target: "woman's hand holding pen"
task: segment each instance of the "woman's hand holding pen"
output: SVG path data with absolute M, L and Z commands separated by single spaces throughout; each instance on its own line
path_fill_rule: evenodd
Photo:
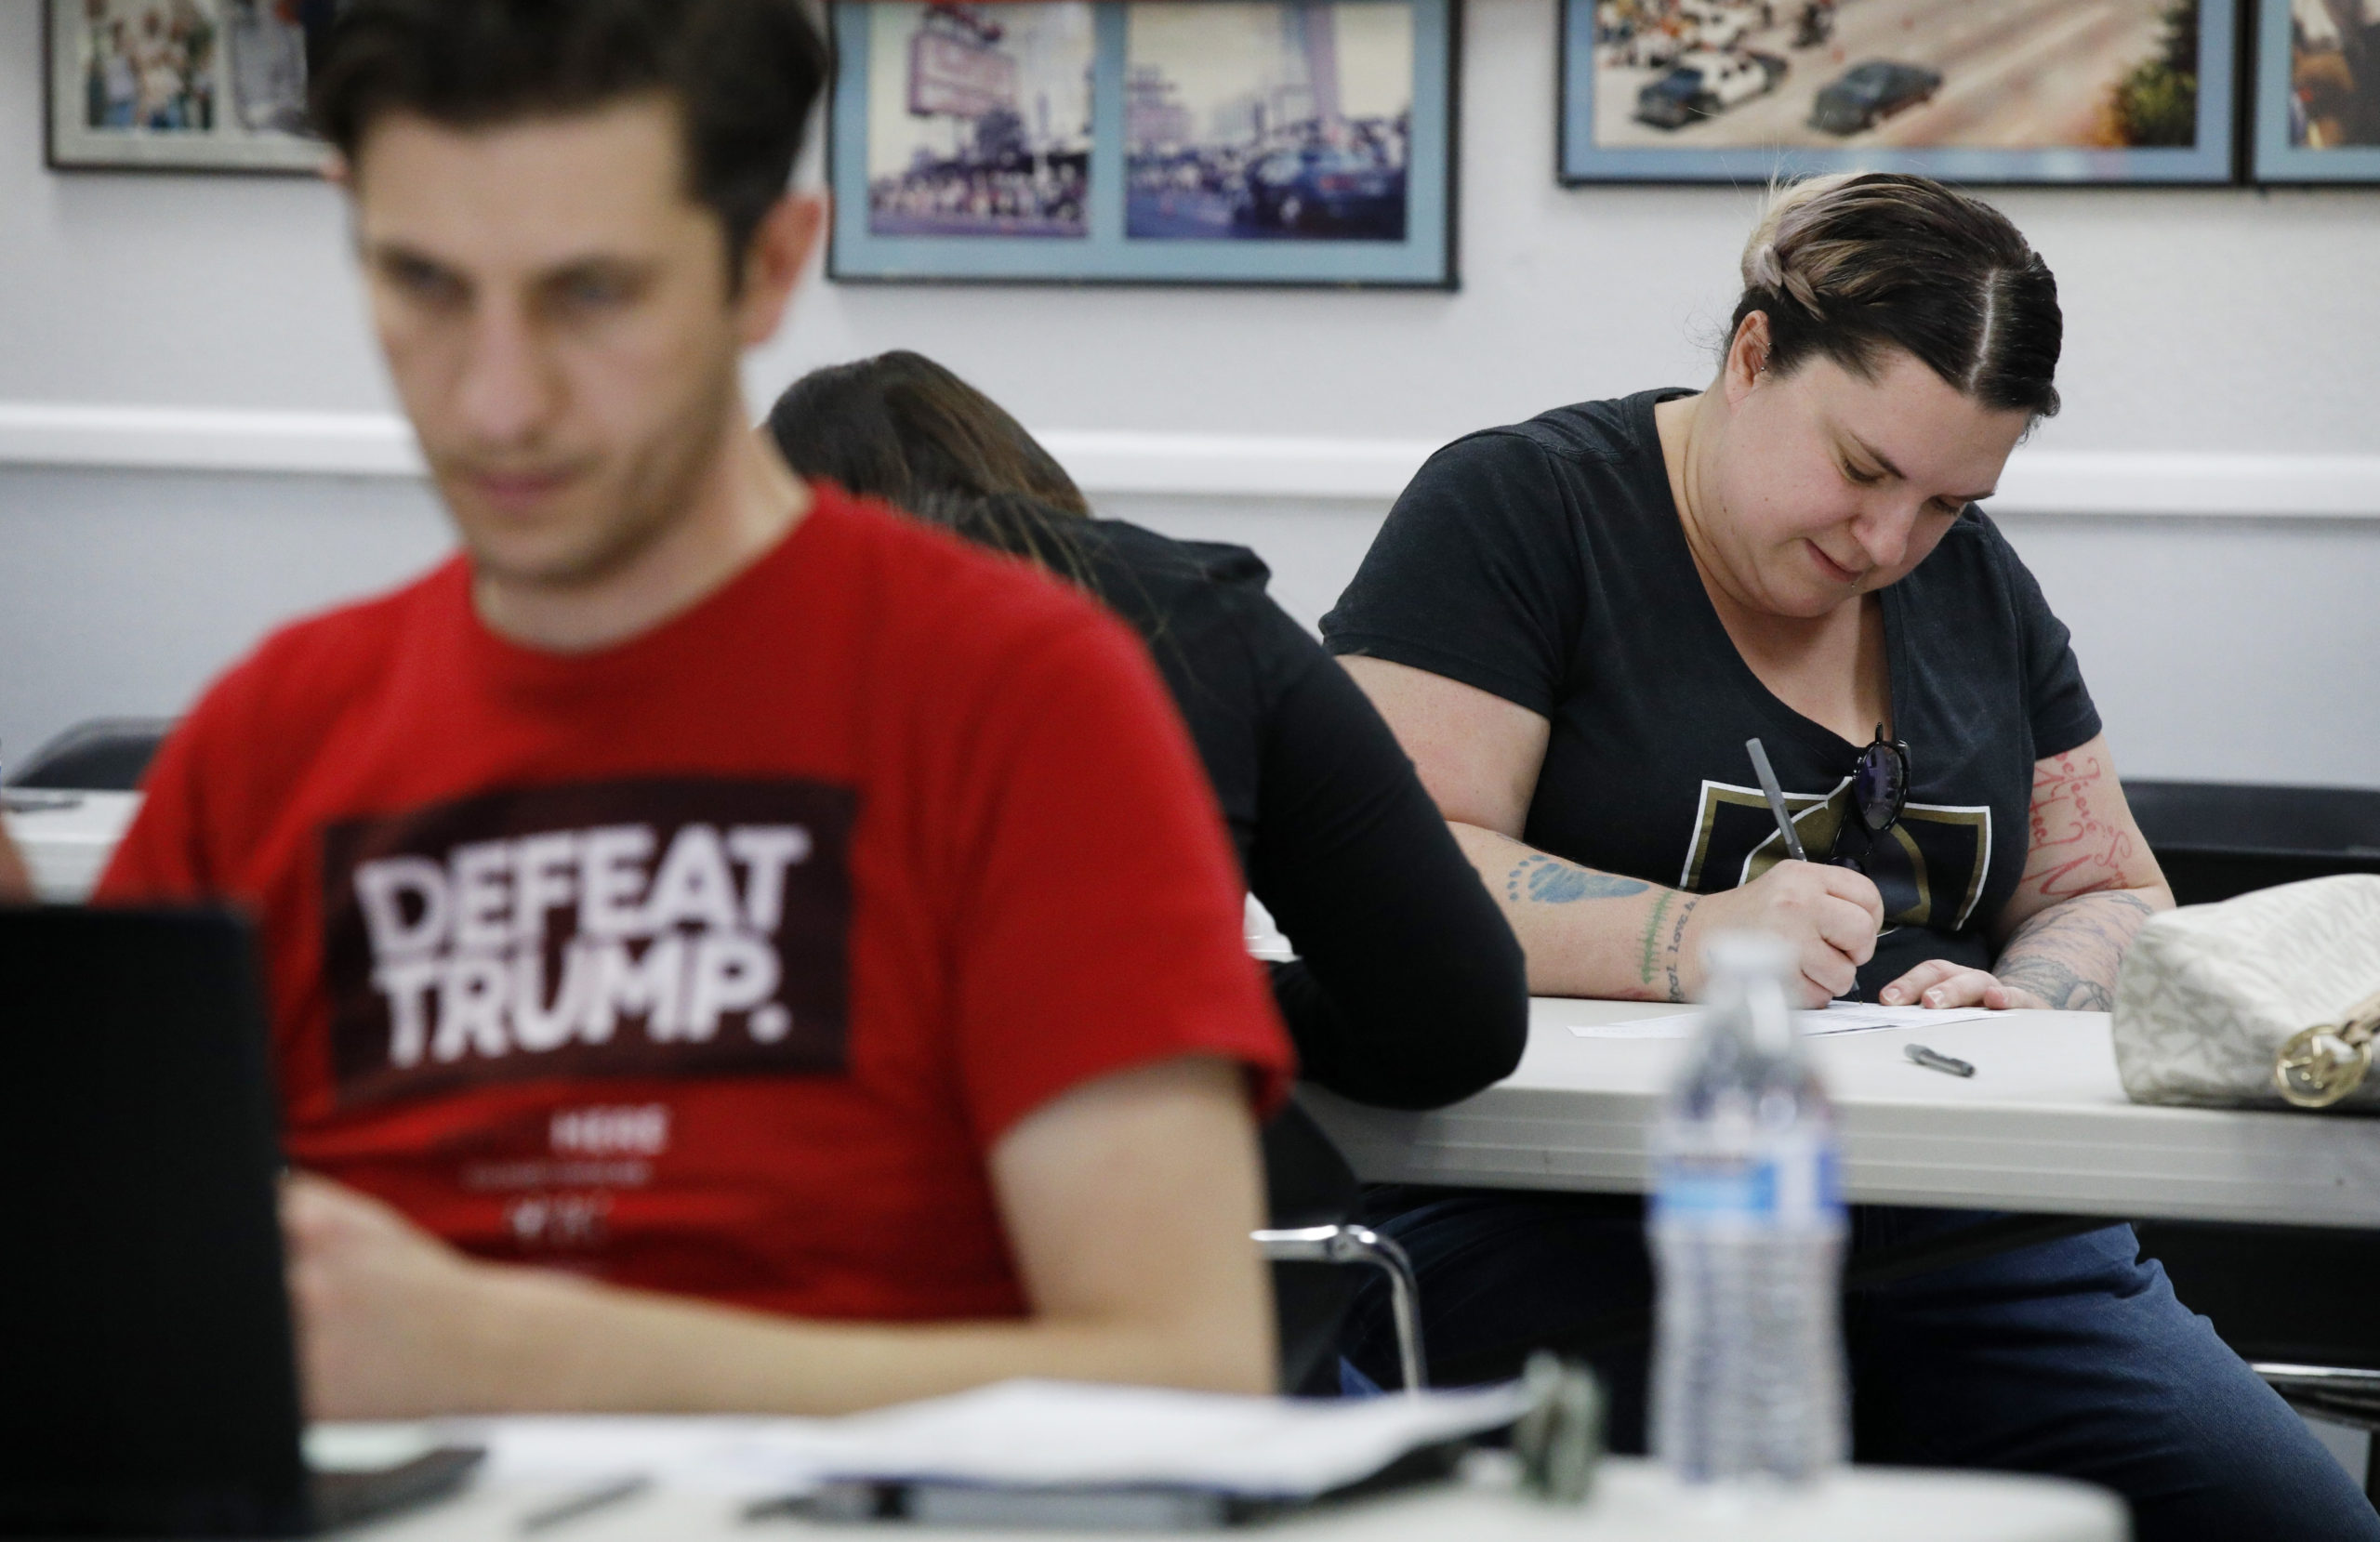
M 1790 861 L 1780 863 L 1747 886 L 1700 897 L 1681 942 L 1681 962 L 1689 997 L 1699 992 L 1701 976 L 1699 938 L 1712 929 L 1755 929 L 1779 936 L 1794 948 L 1802 974 L 1801 1008 L 1816 1010 L 1854 986 L 1858 969 L 1872 956 L 1884 916 L 1880 892 L 1868 876 L 1847 868 Z

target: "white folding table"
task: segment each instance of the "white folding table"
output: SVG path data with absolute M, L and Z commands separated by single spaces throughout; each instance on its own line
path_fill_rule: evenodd
M 1612 1458 L 1604 1464 L 1593 1501 L 1584 1509 L 1550 1508 L 1522 1497 L 1492 1458 L 1464 1482 L 1318 1509 L 1265 1524 L 1261 1534 L 1302 1542 L 1447 1542 L 1454 1538 L 1507 1539 L 1511 1542 L 1903 1542 L 1920 1535 L 1929 1542 L 2122 1542 L 2130 1533 L 2124 1507 L 2114 1495 L 2066 1480 L 1886 1469 L 1849 1469 L 1809 1492 L 1771 1494 L 1731 1508 L 1685 1494 L 1644 1461 Z M 665 1479 L 641 1494 L 536 1534 L 558 1542 L 731 1542 L 917 1535 L 939 1542 L 1150 1542 L 1160 1534 L 1143 1532 L 927 1529 L 887 1523 L 866 1528 L 778 1518 L 746 1522 L 734 1498 Z M 370 1528 L 371 1542 L 518 1542 L 522 1519 L 569 1488 L 490 1481 L 443 1503 Z
M 2359 1116 L 2138 1106 L 2126 1100 L 2116 1074 L 2108 1014 L 2015 1011 L 1975 1020 L 1815 1038 L 1809 1044 L 1839 1114 L 1846 1197 L 1856 1202 L 2145 1219 L 2380 1228 L 2380 1122 Z M 1582 1038 L 1570 1028 L 1691 1008 L 1538 997 L 1526 1056 L 1512 1077 L 1450 1108 L 1418 1114 L 1366 1108 L 1309 1087 L 1300 1096 L 1366 1181 L 1584 1192 L 1643 1193 L 1648 1134 L 1684 1049 L 1683 1040 Z M 1912 1040 L 1975 1064 L 1976 1075 L 1963 1079 L 1911 1063 L 1903 1049 Z

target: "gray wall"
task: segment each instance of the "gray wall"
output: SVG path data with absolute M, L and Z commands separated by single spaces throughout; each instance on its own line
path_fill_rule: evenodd
M 749 362 L 756 398 L 814 363 L 901 345 L 934 352 L 1040 428 L 1437 440 L 1569 400 L 1699 378 L 1731 297 L 1734 256 L 1757 198 L 1733 189 L 1560 189 L 1553 184 L 1553 0 L 1471 0 L 1465 23 L 1461 190 L 1463 290 L 1447 294 L 812 286 L 785 335 Z M 37 5 L 13 0 L 0 12 L 0 404 L 88 403 L 366 412 L 390 401 L 360 317 L 336 193 L 306 179 L 51 175 L 41 168 Z M 2057 270 L 2069 317 L 2065 412 L 2040 435 L 2043 448 L 2370 455 L 2380 287 L 2368 282 L 2380 193 L 2052 190 L 2000 197 Z M 0 755 L 12 755 L 88 715 L 171 712 L 269 625 L 339 597 L 390 585 L 434 558 L 444 540 L 431 500 L 406 479 L 168 473 L 0 464 Z M 2380 784 L 2380 506 L 2352 519 L 2143 519 L 2022 514 L 2004 522 L 2069 623 L 2129 773 Z M 1382 517 L 1377 499 L 1190 498 L 1103 495 L 1109 512 L 1263 550 L 1288 608 L 1309 621 L 1329 606 Z

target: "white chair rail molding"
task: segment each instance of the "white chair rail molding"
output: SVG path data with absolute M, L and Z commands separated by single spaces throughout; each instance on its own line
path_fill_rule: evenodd
M 397 415 L 0 401 L 0 466 L 384 477 L 417 477 L 422 468 L 409 428 Z M 2014 456 L 1992 507 L 1995 512 L 2044 515 L 2380 520 L 2380 455 L 2294 454 L 2188 450 L 2027 449 Z M 1392 500 L 1437 444 L 1425 440 L 1051 428 L 1036 432 L 1090 494 L 1252 498 Z

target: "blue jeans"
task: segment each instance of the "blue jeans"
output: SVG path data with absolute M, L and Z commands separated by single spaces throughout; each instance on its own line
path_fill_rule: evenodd
M 2139 1259 L 2132 1228 L 2120 1225 L 1851 1293 L 1844 1319 L 1853 1387 L 1854 1453 L 1859 1462 L 2000 1470 L 2070 1476 L 2115 1489 L 2131 1502 L 2136 1542 L 2227 1542 L 2254 1538 L 2380 1540 L 2380 1516 L 2300 1420 L 2174 1293 L 2159 1263 Z M 1644 1309 L 1652 1298 L 1652 1276 L 1637 1202 L 1590 1195 L 1376 1191 L 1368 1221 L 1404 1245 L 1418 1270 L 1430 1357 L 1457 1361 L 1541 1332 L 1550 1337 L 1590 1318 Z M 1644 1451 L 1648 1347 L 1641 1339 L 1591 1355 L 1609 1400 L 1609 1439 L 1615 1451 Z M 1855 1252 L 1958 1228 L 1984 1218 L 1971 1212 L 1861 1207 L 1851 1213 Z M 1348 1358 L 1374 1381 L 1394 1382 L 1396 1361 L 1382 1293 L 1368 1287 L 1348 1326 Z

